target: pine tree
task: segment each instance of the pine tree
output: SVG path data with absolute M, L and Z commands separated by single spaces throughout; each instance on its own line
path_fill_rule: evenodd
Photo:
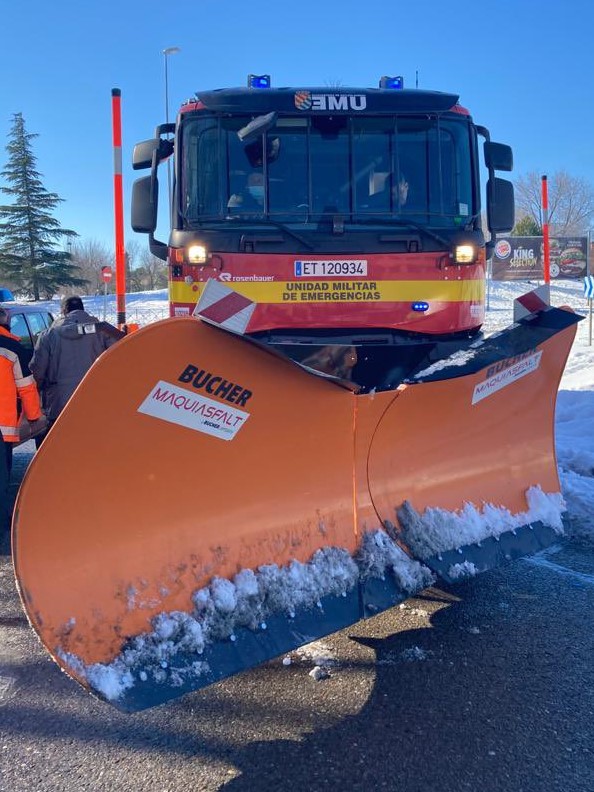
M 47 191 L 41 182 L 41 175 L 36 168 L 37 162 L 32 150 L 32 140 L 39 135 L 26 132 L 22 113 L 15 113 L 7 147 L 8 162 L 1 175 L 9 186 L 0 187 L 1 192 L 12 197 L 13 205 L 0 205 L 0 272 L 16 287 L 16 291 L 38 300 L 43 297 L 49 300 L 60 286 L 80 287 L 85 285 L 86 281 L 77 276 L 77 270 L 71 261 L 71 253 L 56 249 L 61 240 L 78 236 L 75 231 L 62 228 L 58 220 L 53 217 L 53 213 L 62 200 L 57 194 Z
M 525 214 L 516 223 L 512 231 L 512 236 L 542 236 L 542 228 L 531 215 Z

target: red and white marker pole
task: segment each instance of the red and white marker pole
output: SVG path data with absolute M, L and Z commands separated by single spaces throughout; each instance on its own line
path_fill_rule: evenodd
M 121 328 L 126 322 L 126 313 L 125 298 L 126 286 L 123 205 L 122 149 L 121 114 L 121 93 L 120 89 L 115 88 L 111 90 L 112 100 L 113 149 L 114 153 L 114 203 L 115 225 L 115 256 L 117 324 Z
M 550 285 L 550 252 L 549 229 L 548 206 L 548 192 L 547 175 L 541 176 L 542 190 L 542 220 L 543 242 L 543 256 L 544 284 Z

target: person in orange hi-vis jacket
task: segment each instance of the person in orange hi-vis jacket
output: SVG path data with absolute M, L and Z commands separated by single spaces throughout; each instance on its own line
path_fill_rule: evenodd
M 12 464 L 12 454 L 13 446 L 19 439 L 17 398 L 20 398 L 23 412 L 29 421 L 33 424 L 42 418 L 39 394 L 34 380 L 27 363 L 27 353 L 17 337 L 10 332 L 10 320 L 7 312 L 0 305 L 0 532 L 9 530 L 11 518 L 8 489 Z

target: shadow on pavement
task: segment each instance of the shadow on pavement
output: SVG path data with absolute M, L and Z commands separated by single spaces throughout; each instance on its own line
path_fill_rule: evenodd
M 433 615 L 430 629 L 403 632 L 381 639 L 352 635 L 353 639 L 373 648 L 376 654 L 376 680 L 372 693 L 359 714 L 305 735 L 301 741 L 279 740 L 253 742 L 228 756 L 242 773 L 221 787 L 226 792 L 275 791 L 286 786 L 289 767 L 291 787 L 312 790 L 431 790 L 515 790 L 591 792 L 594 773 L 593 673 L 591 660 L 594 644 L 591 615 L 586 626 L 583 615 L 572 616 L 575 603 L 568 601 L 568 591 L 539 589 L 529 574 L 514 593 L 503 578 L 491 573 L 491 586 L 484 578 L 451 588 L 464 600 Z M 594 605 L 594 587 L 580 589 L 585 613 Z M 551 609 L 564 616 L 558 633 L 551 635 Z M 418 647 L 417 659 L 410 660 L 410 646 Z M 500 590 L 502 600 L 493 602 L 493 588 Z

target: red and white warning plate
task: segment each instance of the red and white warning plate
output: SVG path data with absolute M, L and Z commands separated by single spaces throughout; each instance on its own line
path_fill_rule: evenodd
M 208 322 L 222 327 L 237 334 L 244 334 L 257 304 L 217 280 L 209 279 L 194 310 L 193 315 Z

